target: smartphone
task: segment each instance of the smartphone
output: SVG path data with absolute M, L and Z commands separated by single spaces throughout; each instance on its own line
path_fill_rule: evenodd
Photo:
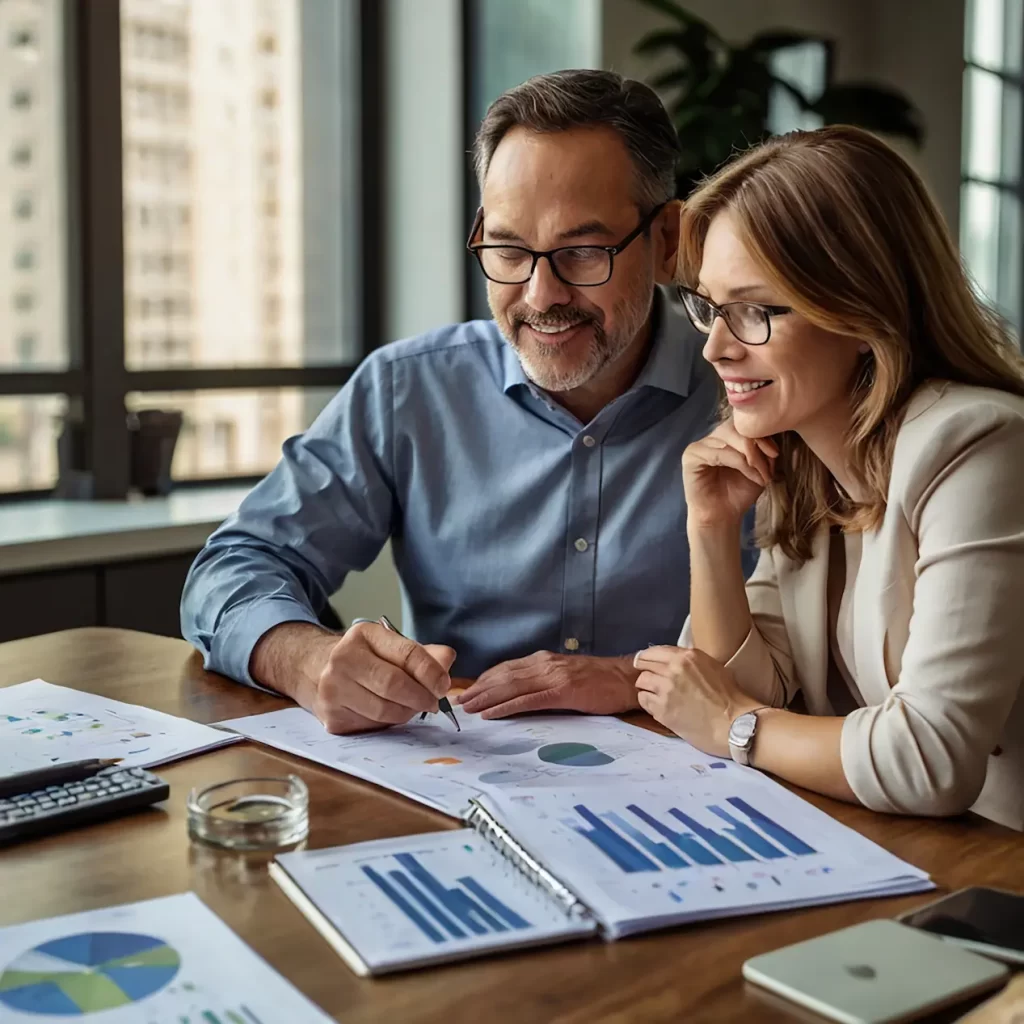
M 1008 967 L 946 943 L 936 937 L 891 920 L 873 920 L 746 960 L 742 969 L 744 978 L 842 1024 L 889 1024 L 913 1020 L 1001 986 L 1010 974 Z
M 1015 965 L 1024 965 L 1024 894 L 983 887 L 966 888 L 899 916 L 898 920 L 909 926 L 924 930 L 976 952 Z

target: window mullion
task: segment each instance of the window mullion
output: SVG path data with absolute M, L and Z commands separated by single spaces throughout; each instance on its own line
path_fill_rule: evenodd
M 82 365 L 85 374 L 83 404 L 88 468 L 92 476 L 94 498 L 125 499 L 129 489 L 129 446 L 125 410 L 126 378 L 124 362 L 124 256 L 123 233 L 120 29 L 120 0 L 91 0 L 74 6 L 78 22 L 75 33 L 77 54 L 79 195 L 82 314 Z

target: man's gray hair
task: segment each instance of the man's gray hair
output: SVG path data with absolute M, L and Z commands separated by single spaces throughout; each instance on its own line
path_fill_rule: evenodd
M 519 126 L 537 133 L 552 133 L 583 127 L 609 127 L 622 138 L 636 169 L 637 204 L 645 211 L 676 196 L 675 170 L 680 148 L 677 136 L 667 112 L 657 94 L 647 85 L 612 72 L 596 70 L 564 70 L 534 77 L 502 94 L 490 106 L 476 136 L 473 152 L 474 164 L 481 191 L 489 164 L 500 142 L 511 129 Z

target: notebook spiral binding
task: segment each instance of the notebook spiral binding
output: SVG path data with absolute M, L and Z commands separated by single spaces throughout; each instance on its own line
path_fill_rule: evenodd
M 524 874 L 551 895 L 565 910 L 568 916 L 579 919 L 591 919 L 591 913 L 585 904 L 566 886 L 527 851 L 503 825 L 492 816 L 488 810 L 475 800 L 471 800 L 471 809 L 464 819 L 467 824 L 478 832 L 505 858 L 510 861 Z

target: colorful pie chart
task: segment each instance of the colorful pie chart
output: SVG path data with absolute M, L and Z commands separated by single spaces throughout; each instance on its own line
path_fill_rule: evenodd
M 161 939 L 143 935 L 114 932 L 95 932 L 78 934 L 46 942 L 25 952 L 0 973 L 0 1006 L 26 1013 L 60 1017 L 83 1016 L 132 1004 L 153 995 L 171 982 L 181 966 L 179 954 Z
M 581 767 L 599 766 L 613 762 L 615 758 L 593 746 L 589 744 L 576 742 L 561 742 L 542 746 L 537 752 L 539 759 L 549 763 Z

